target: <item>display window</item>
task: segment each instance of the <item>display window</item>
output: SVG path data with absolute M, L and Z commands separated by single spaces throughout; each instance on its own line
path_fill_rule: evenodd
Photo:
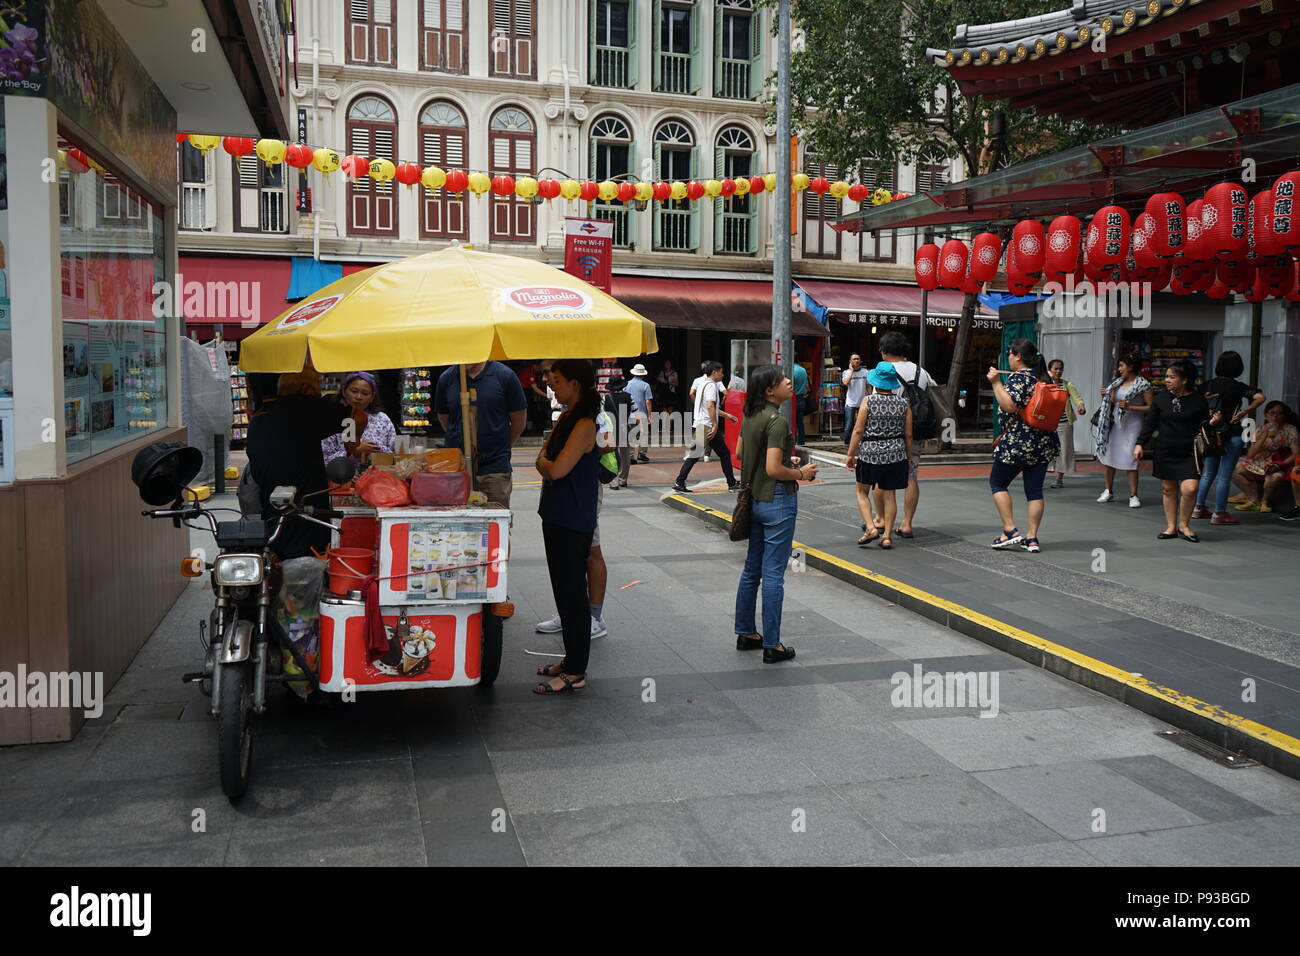
M 1138 329 L 1125 329 L 1116 354 L 1137 354 L 1141 361 L 1140 375 L 1156 385 L 1163 382 L 1166 369 L 1176 361 L 1188 359 L 1196 366 L 1201 382 L 1212 376 L 1212 369 L 1207 369 L 1206 358 L 1208 354 L 1210 333 L 1202 331 L 1181 331 Z
M 68 463 L 80 461 L 168 424 L 166 311 L 155 308 L 156 297 L 155 284 L 165 280 L 164 231 L 161 209 L 109 170 L 92 167 L 83 173 L 65 168 L 59 171 L 61 286 L 63 325 L 64 430 Z M 78 143 L 60 135 L 59 148 L 64 151 L 78 147 Z

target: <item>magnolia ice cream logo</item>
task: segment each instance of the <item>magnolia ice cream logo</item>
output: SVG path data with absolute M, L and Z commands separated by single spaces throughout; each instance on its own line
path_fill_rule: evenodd
M 275 329 L 274 333 L 293 331 L 317 320 L 328 311 L 342 300 L 343 295 L 332 295 L 303 305 L 283 318 Z
M 564 287 L 542 286 L 525 286 L 507 289 L 504 293 L 505 299 L 515 306 L 534 313 L 561 312 L 589 312 L 591 307 L 591 298 L 586 294 L 578 290 Z

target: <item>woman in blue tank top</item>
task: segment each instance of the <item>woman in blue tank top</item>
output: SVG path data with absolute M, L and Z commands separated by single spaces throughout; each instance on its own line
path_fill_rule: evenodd
M 551 679 L 535 686 L 534 693 L 549 694 L 579 691 L 586 687 L 586 670 L 590 651 L 591 623 L 586 565 L 597 520 L 598 458 L 596 416 L 600 408 L 593 367 L 585 360 L 558 360 L 551 365 L 548 383 L 560 403 L 567 406 L 538 456 L 535 466 L 543 479 L 539 508 L 546 556 L 553 594 L 563 629 L 565 656 L 559 664 L 539 668 L 538 674 Z

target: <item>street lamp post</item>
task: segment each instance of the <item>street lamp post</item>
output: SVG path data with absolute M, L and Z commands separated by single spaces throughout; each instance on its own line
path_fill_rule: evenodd
M 792 370 L 790 229 L 791 223 L 790 59 L 790 45 L 791 27 L 790 0 L 779 0 L 777 39 L 777 125 L 776 200 L 773 221 L 774 262 L 773 267 L 772 360 L 788 377 Z M 790 410 L 790 419 L 793 423 L 797 414 L 797 399 Z

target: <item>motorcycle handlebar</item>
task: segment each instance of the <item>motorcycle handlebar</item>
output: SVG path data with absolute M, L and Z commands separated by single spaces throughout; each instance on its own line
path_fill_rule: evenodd
M 347 516 L 343 513 L 329 508 L 316 506 L 302 506 L 301 510 L 311 516 L 326 519 L 341 519 Z
M 197 507 L 185 509 L 161 509 L 147 510 L 142 512 L 142 516 L 153 518 L 179 518 L 187 520 L 201 515 L 201 509 Z

